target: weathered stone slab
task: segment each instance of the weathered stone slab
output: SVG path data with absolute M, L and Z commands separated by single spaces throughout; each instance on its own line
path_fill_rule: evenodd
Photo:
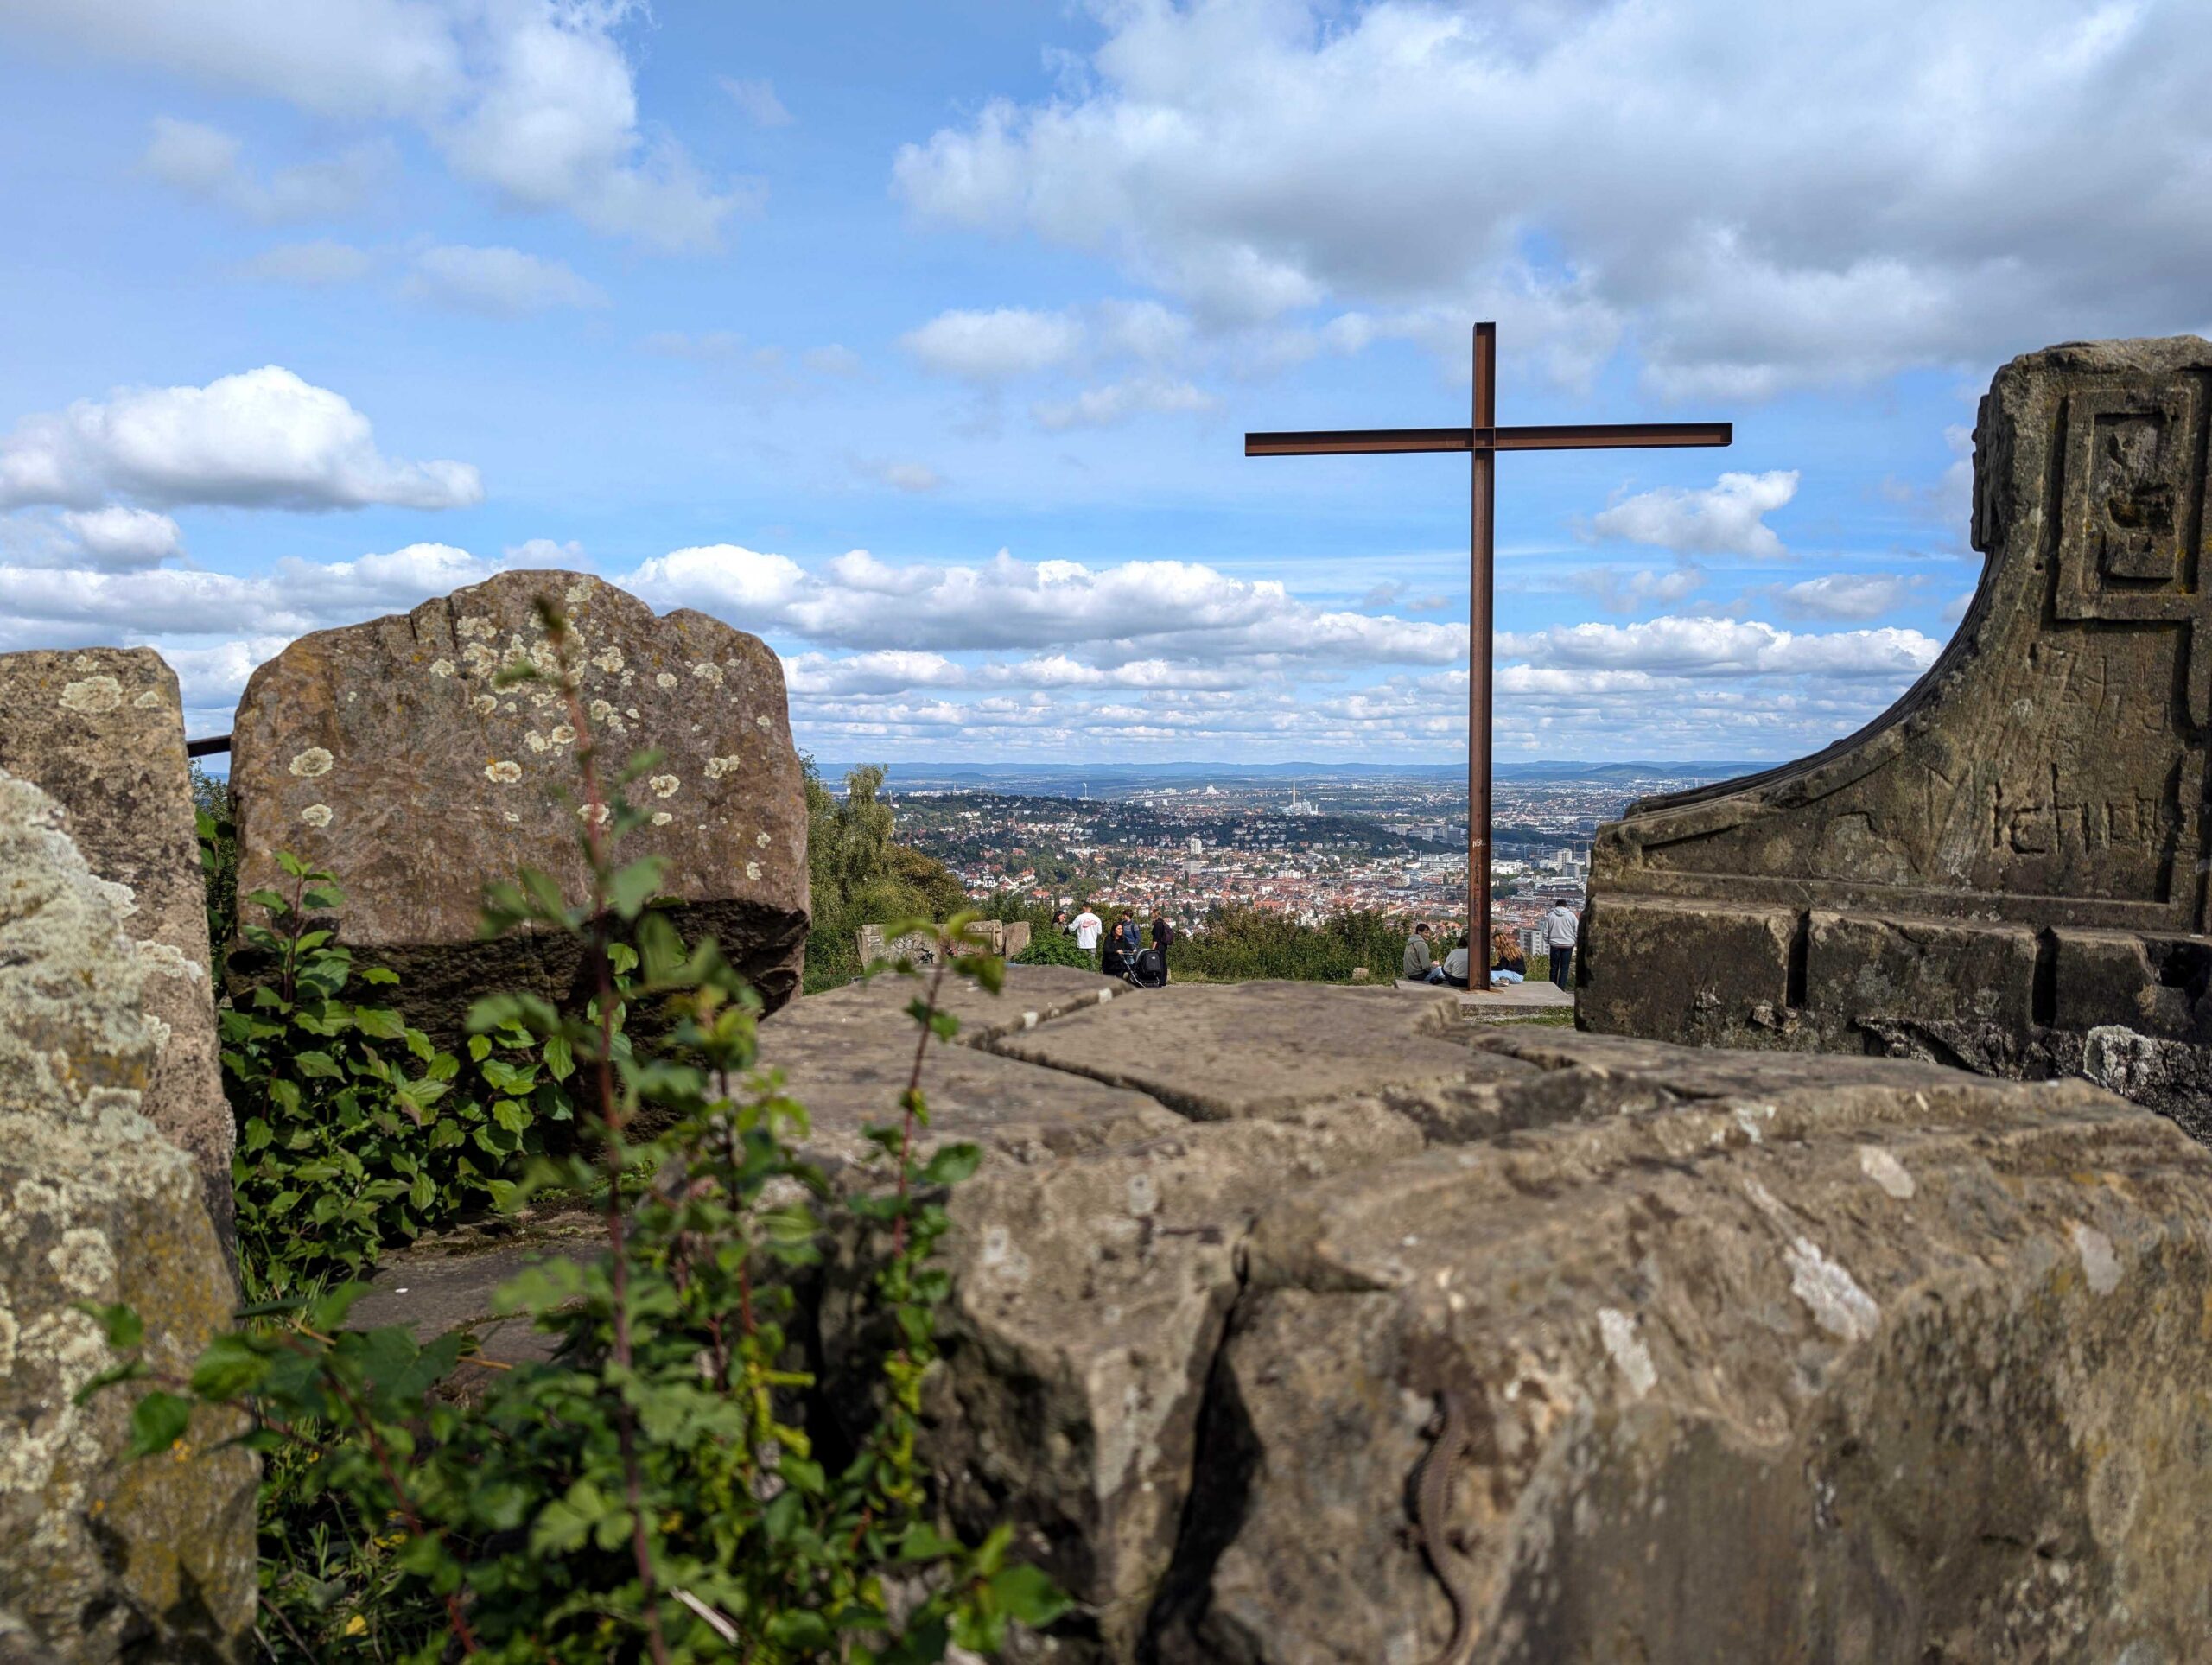
M 982 1050 L 993 1035 L 1024 1033 L 1074 1010 L 1093 1009 L 1118 986 L 1111 980 L 1072 967 L 1009 967 L 1004 995 L 995 997 L 969 980 L 948 975 L 939 988 L 939 1006 L 963 1021 L 958 1045 L 931 1041 L 925 1056 L 923 1083 L 938 1138 L 1098 1137 L 1100 1128 L 1117 1128 L 1123 1141 L 1178 1125 L 1178 1120 L 1148 1096 Z M 913 1067 L 919 1029 L 906 1007 L 924 988 L 916 978 L 887 975 L 795 1001 L 760 1024 L 760 1064 L 783 1071 L 786 1092 L 809 1108 L 815 1143 L 824 1150 L 861 1147 L 856 1136 L 867 1124 L 893 1122 Z
M 1639 803 L 1595 840 L 1578 1020 L 1590 1027 L 1719 1044 L 1900 1053 L 2033 1079 L 2080 1070 L 2091 1030 L 2125 1026 L 2156 1043 L 2167 1065 L 2128 1075 L 2127 1090 L 2164 1111 L 2202 1125 L 2202 1083 L 2212 1066 L 2180 1062 L 2175 1049 L 2212 1046 L 2212 1009 L 2200 1016 L 2212 955 L 2206 751 L 2212 736 L 2212 597 L 2202 552 L 2212 342 L 2183 338 L 2061 346 L 2016 359 L 1996 375 L 1976 426 L 1974 543 L 1986 557 L 1980 586 L 1958 635 L 1922 680 L 1869 728 L 1818 754 L 1758 776 Z M 1772 934 L 1777 915 L 1789 922 L 1784 994 L 1777 1007 Z
M 1205 1122 L 1271 1115 L 1390 1086 L 1458 1078 L 1469 1068 L 1465 1052 L 1433 1032 L 1457 1010 L 1447 992 L 1432 1001 L 1408 1000 L 1395 990 L 1365 990 L 1297 982 L 1255 982 L 1229 985 L 1187 984 L 1143 991 L 1033 1031 L 1003 1036 L 989 1043 L 999 1053 L 1145 1092 L 1182 1115 Z
M 760 639 L 690 609 L 657 618 L 644 603 L 594 577 L 561 572 L 510 572 L 401 615 L 304 637 L 254 673 L 238 714 L 232 753 L 243 889 L 283 887 L 276 853 L 288 849 L 337 874 L 347 896 L 341 937 L 359 955 L 399 971 L 398 1004 L 445 1032 L 485 989 L 523 987 L 553 997 L 565 993 L 576 965 L 570 944 L 541 937 L 476 941 L 483 887 L 530 866 L 551 874 L 572 898 L 584 893 L 586 873 L 574 839 L 581 809 L 574 717 L 550 681 L 499 686 L 502 669 L 554 664 L 533 603 L 546 595 L 564 610 L 582 640 L 582 696 L 611 771 L 637 750 L 658 749 L 661 762 L 629 792 L 654 819 L 624 844 L 625 857 L 663 856 L 672 915 L 689 936 L 712 934 L 773 1007 L 797 988 L 809 915 L 805 810 L 778 659 Z
M 192 1155 L 200 1170 L 207 1206 L 228 1255 L 234 1236 L 231 1167 L 236 1130 L 221 1085 L 214 1007 L 214 978 L 178 686 L 174 672 L 150 649 L 99 649 L 0 655 L 0 768 L 39 785 L 63 812 L 65 829 L 95 875 L 111 885 L 145 970 L 143 1006 L 160 1045 L 141 1110 L 162 1133 Z
M 116 1361 L 99 1327 L 77 1304 L 130 1301 L 144 1319 L 147 1362 L 157 1371 L 183 1375 L 229 1317 L 232 1288 L 194 1162 L 140 1113 L 160 1065 L 162 1035 L 142 1006 L 150 970 L 117 886 L 92 871 L 64 831 L 60 810 L 33 785 L 0 769 L 0 1660 L 10 1663 L 242 1658 L 256 1607 L 256 1464 L 245 1452 L 219 1447 L 238 1430 L 232 1420 L 203 1411 L 173 1455 L 125 1464 L 131 1391 L 113 1389 L 77 1407 L 75 1392 Z
M 1431 1660 L 1451 1633 L 1450 1604 L 1408 1532 L 1408 1484 L 1427 1447 L 1439 1394 L 1458 1395 L 1468 1437 L 1438 1551 L 1469 1594 L 1471 1661 L 2193 1657 L 2212 1618 L 2194 1526 L 2212 1489 L 2212 1401 L 2193 1387 L 2212 1365 L 2212 1160 L 2171 1126 L 2076 1083 L 2025 1086 L 1860 1063 L 1844 1090 L 1819 1085 L 1820 1061 L 1780 1093 L 1703 1095 L 1699 1055 L 1612 1055 L 1603 1071 L 1669 1069 L 1687 1102 L 1662 1113 L 1577 1121 L 1360 1169 L 1290 1192 L 1259 1218 L 1246 1249 L 1248 1279 L 1207 1396 L 1186 1528 L 1150 1630 L 1160 1660 Z

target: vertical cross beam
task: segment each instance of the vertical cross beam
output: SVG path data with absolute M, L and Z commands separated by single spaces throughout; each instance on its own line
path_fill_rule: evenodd
M 1495 449 L 1471 438 L 1471 515 L 1469 716 L 1468 899 L 1470 918 L 1468 973 L 1471 989 L 1490 989 L 1491 925 L 1490 849 L 1491 824 L 1493 585 L 1495 526 Z M 1491 321 L 1474 325 L 1471 425 L 1477 435 L 1496 428 L 1496 327 Z

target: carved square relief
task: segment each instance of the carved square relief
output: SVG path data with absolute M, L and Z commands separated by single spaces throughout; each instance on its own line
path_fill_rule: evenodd
M 2066 400 L 2063 463 L 2064 480 L 2059 540 L 2059 615 L 2064 618 L 2160 620 L 2191 619 L 2199 612 L 2201 583 L 2196 548 L 2203 486 L 2201 392 L 2195 379 L 2181 379 L 2158 390 L 2082 391 Z

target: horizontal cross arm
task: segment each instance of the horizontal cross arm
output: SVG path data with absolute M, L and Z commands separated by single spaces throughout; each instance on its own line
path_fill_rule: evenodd
M 1725 447 L 1732 443 L 1732 423 L 1684 423 L 1581 424 L 1476 428 L 1395 429 L 1247 433 L 1244 453 L 1249 456 L 1649 448 Z

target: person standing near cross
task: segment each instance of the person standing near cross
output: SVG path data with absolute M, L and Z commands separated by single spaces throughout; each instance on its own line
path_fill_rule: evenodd
M 1608 424 L 1498 427 L 1495 420 L 1496 325 L 1483 321 L 1473 327 L 1472 424 L 1468 428 L 1247 432 L 1246 456 L 1338 454 L 1421 452 L 1468 452 L 1471 459 L 1468 880 L 1471 943 L 1487 945 L 1491 940 L 1490 848 L 1491 747 L 1495 460 L 1497 451 L 1632 448 L 1726 447 L 1732 442 L 1732 423 Z M 1470 986 L 1479 991 L 1491 988 L 1488 951 L 1471 958 Z

